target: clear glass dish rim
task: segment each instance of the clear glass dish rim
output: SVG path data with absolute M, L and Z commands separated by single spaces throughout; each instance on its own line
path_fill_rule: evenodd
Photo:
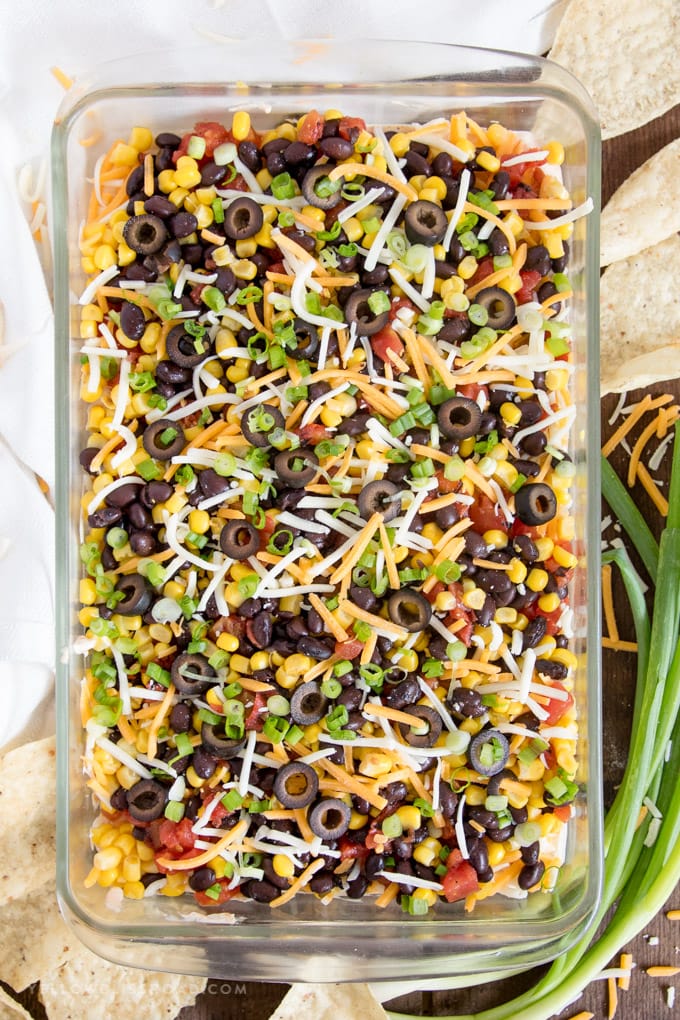
M 69 579 L 65 550 L 71 522 L 68 488 L 59 482 L 68 476 L 69 429 L 66 402 L 58 397 L 68 391 L 66 358 L 55 357 L 57 498 L 56 502 L 57 568 L 57 711 L 58 763 L 57 859 L 58 894 L 65 912 L 101 935 L 138 940 L 162 940 L 163 919 L 159 918 L 133 927 L 114 921 L 105 925 L 88 915 L 72 892 L 68 870 L 70 785 L 68 768 L 70 692 L 69 674 L 61 662 L 61 652 L 70 640 L 72 621 L 68 600 L 64 598 Z M 101 64 L 97 71 L 80 79 L 62 102 L 55 121 L 52 139 L 52 191 L 54 215 L 55 338 L 70 337 L 69 266 L 65 240 L 68 211 L 67 147 L 71 128 L 86 107 L 100 100 L 181 93 L 181 98 L 214 93 L 227 83 L 224 76 L 190 75 L 163 83 L 139 73 L 140 64 L 150 70 L 154 65 L 139 56 Z M 523 69 L 549 70 L 551 85 L 547 88 L 540 82 L 487 82 L 483 77 L 470 83 L 473 93 L 483 100 L 485 91 L 509 103 L 521 93 L 535 99 L 554 97 L 572 108 L 580 119 L 588 146 L 587 191 L 599 206 L 599 131 L 592 105 L 583 87 L 567 71 L 543 58 L 506 51 L 457 46 L 452 44 L 361 40 L 371 46 L 438 49 L 452 54 L 450 80 L 456 81 L 456 57 L 467 56 Z M 590 844 L 587 881 L 590 902 L 585 912 L 580 901 L 575 926 L 596 909 L 602 879 L 602 795 L 599 610 L 589 612 L 587 643 L 599 653 L 588 655 L 587 684 L 589 750 L 587 807 Z M 588 499 L 585 540 L 590 554 L 599 554 L 599 402 L 597 340 L 598 229 L 594 218 L 588 229 L 586 271 L 586 320 L 589 374 L 587 399 L 590 431 L 586 450 Z M 245 921 L 241 924 L 220 929 L 195 922 L 172 922 L 174 940 L 190 939 L 236 941 L 246 926 L 254 932 L 242 941 L 263 937 L 274 938 L 302 925 L 313 938 L 318 928 L 349 929 L 357 922 L 318 920 L 301 922 L 291 919 Z M 419 921 L 419 934 L 436 938 L 450 930 L 474 936 L 474 928 L 491 923 L 473 916 L 460 920 Z M 325 83 L 321 72 L 308 80 L 267 81 L 267 74 L 253 75 L 246 84 L 255 90 L 269 88 L 278 95 L 292 89 L 291 98 L 299 98 L 300 84 Z M 566 918 L 529 921 L 533 934 L 540 941 L 563 932 Z M 588 570 L 588 604 L 599 608 L 599 570 Z M 175 52 L 214 57 L 222 48 L 201 46 Z M 362 88 L 395 86 L 395 82 L 374 81 L 369 78 L 353 82 Z M 395 924 L 380 918 L 360 924 L 383 927 Z M 426 86 L 429 80 L 419 75 L 401 80 Z M 411 926 L 402 925 L 404 941 L 413 934 Z M 508 918 L 498 922 L 504 925 L 516 924 L 519 919 Z M 313 39 L 291 45 L 313 45 Z M 207 62 L 197 64 L 205 73 Z M 509 950 L 522 945 L 512 941 Z

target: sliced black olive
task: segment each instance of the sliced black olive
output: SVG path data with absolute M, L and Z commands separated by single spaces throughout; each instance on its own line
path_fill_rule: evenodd
M 390 618 L 394 623 L 410 632 L 421 631 L 427 626 L 431 618 L 432 612 L 431 605 L 423 594 L 415 590 L 406 588 L 395 592 L 389 597 L 387 605 Z
M 166 339 L 166 349 L 167 357 L 175 364 L 183 368 L 192 369 L 202 362 L 209 352 L 208 347 L 209 342 L 205 336 L 199 339 L 192 336 L 185 332 L 184 325 L 180 324 L 171 329 Z
M 258 233 L 263 224 L 263 215 L 261 207 L 249 197 L 245 196 L 233 201 L 225 211 L 224 216 L 224 229 L 226 236 L 235 241 L 246 239 L 251 237 Z
M 128 247 L 137 253 L 145 256 L 158 252 L 168 238 L 168 232 L 164 223 L 159 217 L 151 214 L 143 214 L 131 217 L 126 222 L 123 228 L 123 236 Z
M 515 495 L 515 509 L 517 516 L 524 524 L 532 526 L 544 524 L 553 519 L 556 513 L 557 503 L 553 490 L 545 483 L 527 483 L 520 488 Z
M 167 800 L 167 789 L 159 783 L 151 779 L 143 779 L 132 786 L 127 792 L 127 810 L 134 820 L 147 822 L 152 821 L 162 816 Z
M 213 684 L 217 674 L 204 655 L 197 653 L 182 653 L 175 658 L 171 666 L 171 679 L 178 693 L 184 695 L 196 695 L 209 689 Z
M 516 304 L 511 294 L 499 287 L 493 286 L 480 291 L 475 299 L 476 303 L 484 307 L 488 315 L 487 326 L 493 329 L 500 330 L 509 328 L 515 320 L 516 314 Z
M 218 732 L 217 725 L 203 722 L 201 728 L 201 739 L 202 745 L 208 753 L 221 760 L 228 760 L 236 756 L 245 745 L 246 737 L 233 739 L 226 736 L 225 732 Z
M 367 521 L 376 511 L 382 513 L 385 522 L 389 522 L 400 513 L 400 501 L 393 498 L 399 494 L 400 490 L 398 486 L 389 480 L 383 479 L 368 483 L 360 492 L 358 498 L 358 507 L 361 517 Z
M 318 776 L 312 767 L 305 763 L 296 761 L 287 764 L 278 769 L 272 790 L 284 808 L 302 808 L 310 804 L 316 797 L 318 790 Z
M 241 432 L 251 445 L 262 448 L 270 446 L 268 435 L 275 429 L 285 429 L 285 420 L 280 410 L 272 404 L 260 404 L 247 410 L 241 420 Z
M 288 487 L 295 489 L 302 488 L 312 481 L 318 475 L 318 459 L 312 450 L 304 447 L 294 450 L 285 450 L 277 454 L 274 460 L 274 469 L 279 479 Z
M 425 200 L 418 200 L 411 203 L 404 215 L 404 225 L 407 238 L 413 244 L 421 244 L 430 247 L 440 243 L 445 236 L 448 225 L 448 220 L 442 208 L 432 202 Z
M 162 461 L 168 461 L 182 452 L 185 444 L 185 437 L 182 428 L 175 422 L 169 419 L 160 419 L 147 426 L 143 434 L 142 439 L 144 448 L 151 458 Z
M 309 681 L 296 688 L 290 699 L 290 712 L 292 720 L 297 724 L 301 726 L 311 725 L 319 721 L 325 713 L 328 702 L 326 696 L 321 692 L 320 685 L 315 681 Z
M 331 182 L 327 175 L 331 167 L 325 164 L 321 164 L 313 167 L 308 171 L 302 181 L 301 188 L 304 197 L 310 205 L 326 210 L 334 208 L 342 199 L 341 190 L 342 185 L 340 181 Z M 325 185 L 320 189 L 325 193 L 320 195 L 316 189 L 325 178 Z
M 375 315 L 368 304 L 368 300 L 373 293 L 380 293 L 367 289 L 360 289 L 352 292 L 346 302 L 344 312 L 347 321 L 350 325 L 354 322 L 360 336 L 370 336 L 382 329 L 389 321 L 389 311 L 381 312 Z
M 252 523 L 241 519 L 228 521 L 224 526 L 220 534 L 220 546 L 225 555 L 234 560 L 244 560 L 258 552 L 260 545 L 260 538 L 259 533 Z
M 457 396 L 447 399 L 440 407 L 437 415 L 439 428 L 446 438 L 460 440 L 467 438 L 476 434 L 481 420 L 481 410 L 475 400 Z
M 329 798 L 319 802 L 309 813 L 308 818 L 309 826 L 315 834 L 327 841 L 338 839 L 348 830 L 351 817 L 351 808 L 341 800 L 334 798 Z
M 408 705 L 408 714 L 423 720 L 423 724 L 428 727 L 425 733 L 414 732 L 412 727 L 402 721 L 398 723 L 399 731 L 408 744 L 415 747 L 433 747 L 442 732 L 442 720 L 439 714 L 433 709 L 425 705 Z
M 116 592 L 123 592 L 124 598 L 116 604 L 115 611 L 119 615 L 127 616 L 142 615 L 150 608 L 153 597 L 153 592 L 145 578 L 137 573 L 133 573 L 122 577 L 116 588 Z
M 507 764 L 509 753 L 509 747 L 507 739 L 503 733 L 495 729 L 484 729 L 477 734 L 470 743 L 468 750 L 468 757 L 471 767 L 481 775 L 491 777 L 502 771 Z
M 286 350 L 289 356 L 296 360 L 308 360 L 316 355 L 320 344 L 318 332 L 314 326 L 306 322 L 300 318 L 293 319 L 293 327 L 297 340 L 297 346 Z

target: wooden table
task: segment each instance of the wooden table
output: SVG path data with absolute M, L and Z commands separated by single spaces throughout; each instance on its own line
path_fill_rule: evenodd
M 662 913 L 629 947 L 637 965 L 628 993 L 620 993 L 617 1020 L 654 1020 L 670 1014 L 665 1003 L 665 989 L 670 980 L 678 986 L 678 978 L 658 979 L 647 977 L 643 972 L 645 966 L 680 962 L 680 923 L 669 922 Z M 608 803 L 625 764 L 634 678 L 635 658 L 629 653 L 605 651 L 603 657 L 603 685 L 605 725 L 604 742 L 605 797 Z M 286 985 L 213 981 L 194 1005 L 182 1011 L 178 1020 L 266 1020 L 285 994 Z M 633 170 L 659 149 L 680 135 L 680 105 L 671 112 L 634 132 L 604 143 L 602 193 L 603 203 Z M 538 970 L 492 986 L 481 986 L 461 991 L 414 994 L 393 1001 L 393 1007 L 417 1015 L 444 1016 L 452 1012 L 467 1013 L 497 1004 L 530 987 L 539 974 Z M 599 1020 L 607 1015 L 605 983 L 592 984 L 579 1002 L 559 1016 L 566 1017 L 586 1008 Z M 32 986 L 19 998 L 37 1020 L 42 1020 L 46 1015 L 37 998 L 37 986 Z M 658 533 L 659 515 L 642 489 L 638 486 L 635 493 L 640 508 Z M 612 430 L 606 425 L 618 398 L 610 396 L 602 401 L 602 430 L 605 438 Z M 652 388 L 654 392 L 671 391 L 680 401 L 680 380 Z M 626 458 L 620 449 L 611 461 L 618 470 L 623 470 Z M 667 456 L 656 477 L 668 477 L 670 460 Z M 619 621 L 622 636 L 627 636 L 624 628 L 630 624 L 621 612 Z M 680 907 L 679 894 L 669 906 Z M 630 403 L 642 394 L 638 392 L 630 395 Z M 353 1017 L 338 1017 L 338 1020 L 361 1020 Z

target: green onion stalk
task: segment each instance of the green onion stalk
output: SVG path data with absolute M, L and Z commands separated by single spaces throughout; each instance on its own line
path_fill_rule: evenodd
M 680 728 L 680 423 L 676 423 L 667 522 L 658 545 L 628 493 L 604 458 L 602 469 L 603 495 L 616 514 L 656 586 L 651 623 L 644 597 L 645 587 L 625 549 L 616 549 L 603 555 L 603 561 L 618 566 L 632 611 L 638 648 L 637 678 L 628 761 L 618 793 L 605 819 L 605 873 L 602 900 L 585 935 L 572 948 L 557 959 L 533 989 L 504 1004 L 477 1014 L 443 1018 L 456 1020 L 547 1020 L 572 1002 L 622 948 L 644 928 L 662 908 L 680 880 Z M 650 812 L 642 816 L 645 801 L 655 804 L 662 818 L 654 822 Z M 490 976 L 477 974 L 469 979 L 476 984 Z M 407 1020 L 403 1014 L 390 1013 L 391 1020 Z

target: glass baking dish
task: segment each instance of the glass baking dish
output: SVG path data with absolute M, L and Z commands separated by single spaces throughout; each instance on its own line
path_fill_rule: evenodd
M 598 231 L 600 143 L 593 107 L 579 83 L 555 64 L 530 56 L 433 44 L 355 40 L 348 42 L 277 43 L 267 54 L 259 46 L 241 42 L 104 64 L 69 90 L 55 121 L 52 148 L 55 255 L 57 440 L 57 682 L 59 755 L 58 886 L 61 909 L 83 942 L 100 955 L 123 964 L 229 978 L 281 981 L 351 981 L 474 975 L 478 981 L 556 957 L 583 932 L 597 904 L 602 870 L 600 690 L 599 683 L 599 548 Z M 107 908 L 103 889 L 83 886 L 91 864 L 89 830 L 95 814 L 83 774 L 79 694 L 83 659 L 76 651 L 79 562 L 80 467 L 77 460 L 85 427 L 79 393 L 77 297 L 85 285 L 78 250 L 79 226 L 86 213 L 88 185 L 97 156 L 116 137 L 125 137 L 134 124 L 183 133 L 196 121 L 229 119 L 234 110 L 247 109 L 259 131 L 315 107 L 363 117 L 368 124 L 397 125 L 425 121 L 463 109 L 483 124 L 495 119 L 510 129 L 561 140 L 566 154 L 561 174 L 576 204 L 591 196 L 597 211 L 576 223 L 571 245 L 570 277 L 574 293 L 570 309 L 575 367 L 572 394 L 577 410 L 570 451 L 575 464 L 574 506 L 578 559 L 572 590 L 576 698 L 579 714 L 580 792 L 555 890 L 516 900 L 495 895 L 464 916 L 460 903 L 421 919 L 375 909 L 370 900 L 334 902 L 323 908 L 313 896 L 299 897 L 277 912 L 249 900 L 225 914 L 200 914 L 190 899 L 158 897 L 123 901 L 115 911 Z M 78 144 L 101 131 L 101 147 Z

